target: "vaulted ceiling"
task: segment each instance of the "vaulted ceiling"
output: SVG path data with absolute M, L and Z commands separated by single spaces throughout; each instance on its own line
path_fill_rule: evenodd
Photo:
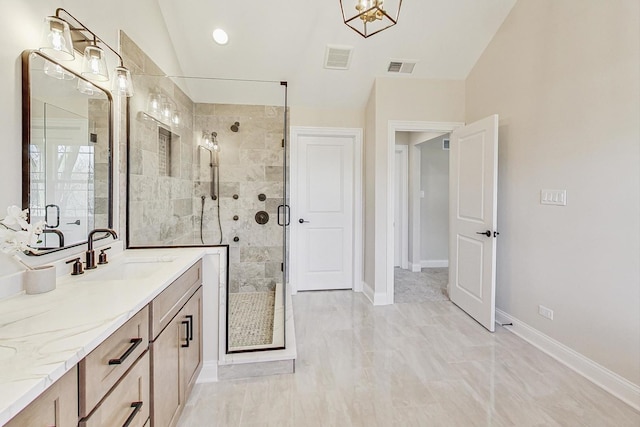
M 257 1 L 201 0 L 158 0 L 184 75 L 189 76 L 289 81 L 289 104 L 322 108 L 360 108 L 364 106 L 376 77 L 388 76 L 387 67 L 390 60 L 415 60 L 417 64 L 412 74 L 396 78 L 464 79 L 508 14 L 516 0 L 404 0 L 397 25 L 367 39 L 361 37 L 343 23 L 339 0 L 279 0 Z M 326 45 L 353 46 L 352 60 L 349 70 L 332 70 L 323 68 Z M 216 45 L 211 35 L 214 28 L 222 28 L 229 34 L 229 43 L 224 46 Z M 209 102 L 203 90 L 190 94 L 199 102 Z

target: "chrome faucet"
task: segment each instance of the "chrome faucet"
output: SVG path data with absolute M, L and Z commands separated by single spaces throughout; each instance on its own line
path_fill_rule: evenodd
M 109 233 L 114 239 L 118 238 L 117 234 L 114 230 L 110 229 L 95 229 L 90 231 L 88 235 L 86 256 L 86 265 L 85 269 L 95 269 L 96 267 L 95 252 L 93 248 L 93 238 L 94 234 L 99 233 Z

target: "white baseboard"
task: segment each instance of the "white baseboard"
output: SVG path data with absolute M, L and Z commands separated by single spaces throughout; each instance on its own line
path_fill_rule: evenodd
M 637 410 L 640 410 L 640 387 L 563 344 L 501 310 L 496 309 L 496 324 L 512 323 L 513 326 L 506 326 L 505 328 L 549 355 L 618 398 Z
M 217 361 L 204 361 L 201 371 L 197 379 L 197 383 L 209 383 L 218 381 L 218 366 Z
M 409 267 L 412 273 L 413 272 L 420 272 L 422 267 L 421 264 L 422 263 L 409 263 Z
M 382 292 L 376 293 L 374 291 L 367 283 L 363 281 L 362 285 L 363 292 L 367 298 L 374 306 L 385 305 L 390 304 L 387 300 L 387 296 L 386 292 Z
M 444 268 L 448 267 L 449 263 L 448 260 L 422 260 L 421 263 L 421 267 L 424 268 Z

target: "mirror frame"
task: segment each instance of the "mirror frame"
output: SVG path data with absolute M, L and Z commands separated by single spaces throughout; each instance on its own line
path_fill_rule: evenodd
M 32 54 L 58 65 L 67 72 L 82 80 L 89 82 L 106 95 L 108 102 L 108 184 L 108 228 L 113 228 L 113 136 L 114 132 L 113 113 L 114 104 L 112 94 L 108 91 L 73 71 L 56 60 L 37 50 L 25 50 L 22 54 L 22 209 L 30 210 L 30 153 L 31 131 L 31 91 L 30 58 Z M 58 248 L 44 249 L 35 248 L 25 253 L 31 256 L 39 256 L 86 244 L 86 240 Z

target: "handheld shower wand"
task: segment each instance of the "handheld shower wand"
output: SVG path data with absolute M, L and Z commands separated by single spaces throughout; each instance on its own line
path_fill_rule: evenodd
M 213 201 L 218 199 L 217 189 L 219 158 L 218 154 L 219 150 L 219 146 L 217 140 L 216 141 L 217 133 L 212 131 L 210 139 L 208 134 L 204 132 L 204 145 L 199 145 L 199 148 L 203 149 L 209 152 L 209 166 L 211 169 L 211 180 L 210 195 Z

